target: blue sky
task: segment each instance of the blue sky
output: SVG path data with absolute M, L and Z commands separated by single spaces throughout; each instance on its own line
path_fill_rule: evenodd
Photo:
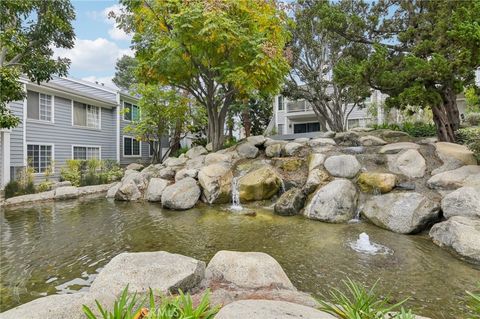
M 130 49 L 130 37 L 116 27 L 115 22 L 107 17 L 108 12 L 119 10 L 118 1 L 112 0 L 71 0 L 76 12 L 76 19 L 73 24 L 76 36 L 75 47 L 69 50 L 61 49 L 56 49 L 56 54 L 63 57 L 68 57 L 71 61 L 69 76 L 80 79 L 105 83 L 105 85 L 112 86 L 111 79 L 114 74 L 115 61 L 124 54 L 133 55 Z

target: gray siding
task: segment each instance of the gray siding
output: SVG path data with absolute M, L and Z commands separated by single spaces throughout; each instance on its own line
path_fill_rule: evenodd
M 55 176 L 58 176 L 61 167 L 65 165 L 66 160 L 72 159 L 72 145 L 101 146 L 101 159 L 109 159 L 116 160 L 116 134 L 115 109 L 100 108 L 101 112 L 101 130 L 95 129 L 72 126 L 72 113 L 71 100 L 66 99 L 59 97 L 55 97 L 55 105 L 54 109 L 55 115 L 55 123 L 41 122 L 37 121 L 27 120 L 27 132 L 26 136 L 27 144 L 34 143 L 54 144 Z
M 125 133 L 124 129 L 131 124 L 131 122 L 124 120 L 124 115 L 120 113 L 120 165 L 127 165 L 131 163 L 148 163 L 152 160 L 149 155 L 149 144 L 145 142 L 141 142 L 141 156 L 124 156 L 124 136 L 133 136 L 129 133 Z M 123 112 L 123 100 L 121 100 L 121 107 Z M 130 103 L 130 101 L 126 101 Z
M 16 167 L 24 165 L 24 153 L 23 132 L 25 123 L 23 123 L 23 101 L 18 101 L 14 102 L 10 102 L 9 106 L 12 112 L 22 120 L 22 121 L 16 128 L 12 129 L 10 140 L 11 145 L 10 150 L 11 148 L 10 161 L 11 161 L 10 165 Z

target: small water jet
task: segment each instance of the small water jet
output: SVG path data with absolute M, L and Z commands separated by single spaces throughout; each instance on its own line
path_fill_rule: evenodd
M 355 241 L 350 243 L 350 247 L 354 250 L 361 253 L 369 254 L 373 255 L 380 254 L 387 255 L 393 254 L 393 251 L 389 248 L 385 246 L 376 243 L 372 243 L 370 240 L 369 235 L 364 232 L 359 235 L 359 238 Z

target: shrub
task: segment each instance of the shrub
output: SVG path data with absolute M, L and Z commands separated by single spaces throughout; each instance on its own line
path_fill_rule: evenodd
M 89 307 L 84 305 L 83 310 L 88 319 L 132 319 L 137 318 L 160 319 L 212 319 L 218 311 L 218 307 L 211 308 L 209 300 L 210 296 L 208 291 L 203 295 L 201 300 L 197 307 L 194 307 L 192 299 L 189 294 L 184 294 L 180 291 L 178 296 L 166 296 L 161 298 L 159 305 L 157 305 L 151 288 L 149 294 L 149 308 L 144 308 L 147 299 L 138 300 L 136 294 L 130 296 L 128 293 L 128 285 L 123 291 L 118 300 L 114 301 L 113 312 L 109 312 L 96 300 L 97 307 L 102 317 L 97 317 Z
M 334 289 L 330 292 L 330 296 L 324 300 L 320 300 L 320 310 L 324 311 L 342 319 L 378 319 L 385 318 L 388 313 L 398 310 L 398 308 L 407 300 L 405 300 L 393 305 L 388 305 L 388 299 L 380 297 L 375 291 L 378 280 L 369 290 L 359 283 L 348 279 L 343 282 L 346 288 L 346 293 L 338 289 Z M 414 317 L 408 317 L 408 313 L 406 310 L 402 309 L 400 313 L 395 314 L 392 318 L 400 318 L 405 319 Z M 399 317 L 401 315 L 404 317 Z
M 180 148 L 170 155 L 173 157 L 178 157 L 182 154 L 186 153 L 189 149 L 188 147 L 182 147 Z
M 417 122 L 405 122 L 401 124 L 391 123 L 393 124 L 386 124 L 386 123 L 378 125 L 377 123 L 372 126 L 374 129 L 388 129 L 396 131 L 401 131 L 405 132 L 414 137 L 428 137 L 436 135 L 436 127 L 433 123 Z
M 53 186 L 53 182 L 47 180 L 45 181 L 40 183 L 37 187 L 37 191 L 39 192 L 43 192 L 51 190 L 52 186 Z
M 456 136 L 457 142 L 466 145 L 469 149 L 473 151 L 478 161 L 480 162 L 480 127 L 471 127 L 467 128 L 464 128 L 460 129 L 456 132 Z
M 223 148 L 228 148 L 237 144 L 238 142 L 235 137 L 231 137 L 233 138 L 227 138 L 224 143 Z
M 73 186 L 80 186 L 81 180 L 81 166 L 82 164 L 80 160 L 75 160 L 71 159 L 73 160 L 67 160 L 66 162 L 66 166 L 61 169 L 60 176 L 60 180 L 63 181 L 70 181 Z
M 479 126 L 480 124 L 480 113 L 476 112 L 478 113 L 468 113 L 465 118 L 466 123 L 470 125 L 471 126 Z
M 200 138 L 196 138 L 196 139 L 192 141 L 192 146 L 204 146 L 204 148 L 207 144 L 208 143 L 207 138 L 201 137 Z
M 70 181 L 75 186 L 80 186 L 95 185 L 113 182 L 120 179 L 123 175 L 123 171 L 115 160 L 102 160 L 92 159 L 90 160 L 67 160 L 66 167 L 62 168 L 60 178 L 63 181 Z
M 5 193 L 5 198 L 7 199 L 12 197 L 21 195 L 22 193 L 21 187 L 19 182 L 14 180 L 13 180 L 6 184 L 4 191 Z

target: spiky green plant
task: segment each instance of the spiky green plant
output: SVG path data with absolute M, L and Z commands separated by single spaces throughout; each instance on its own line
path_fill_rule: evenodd
M 113 311 L 111 312 L 107 311 L 97 300 L 95 300 L 97 308 L 101 315 L 101 317 L 97 317 L 89 307 L 83 304 L 83 310 L 88 319 L 132 319 L 137 318 L 141 311 L 141 305 L 146 301 L 140 302 L 138 300 L 136 294 L 129 295 L 128 290 L 128 284 L 123 291 L 118 299 L 114 302 Z
M 467 305 L 467 306 L 472 313 L 470 319 L 480 319 L 480 292 L 475 293 L 467 291 L 468 296 L 469 294 L 470 299 Z M 480 283 L 479 285 L 479 290 L 480 288 Z
M 397 310 L 407 299 L 393 305 L 389 305 L 387 298 L 380 297 L 375 291 L 378 281 L 369 289 L 365 288 L 362 284 L 348 278 L 343 283 L 346 289 L 346 292 L 336 288 L 329 292 L 329 296 L 322 300 L 319 300 L 321 310 L 338 317 L 342 319 L 384 319 L 388 313 L 391 313 Z M 399 315 L 397 314 L 391 314 L 394 316 Z M 401 317 L 406 318 L 410 317 Z

